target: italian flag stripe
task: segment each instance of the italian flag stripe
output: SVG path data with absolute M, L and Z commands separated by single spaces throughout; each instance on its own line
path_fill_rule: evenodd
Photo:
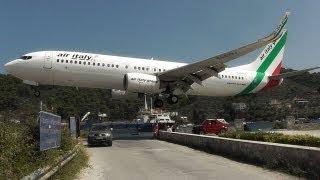
M 247 94 L 249 93 L 257 87 L 261 82 L 265 76 L 265 73 L 266 71 L 272 63 L 275 58 L 281 50 L 285 44 L 287 36 L 287 30 L 285 33 L 278 42 L 272 50 L 264 60 L 263 62 L 257 70 L 257 73 L 254 79 L 243 91 L 238 94 L 240 95 Z

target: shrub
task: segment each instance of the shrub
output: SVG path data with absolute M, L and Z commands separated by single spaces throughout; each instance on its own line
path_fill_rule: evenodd
M 258 141 L 268 142 L 277 143 L 289 144 L 307 146 L 320 147 L 320 138 L 308 135 L 285 135 L 280 133 L 260 132 L 254 132 L 234 131 L 232 132 L 228 132 L 218 135 L 221 137 L 225 137 L 229 138 L 240 139 Z
M 38 137 L 37 128 L 34 127 L 34 125 L 18 124 L 9 122 L 0 122 L 0 179 L 17 179 L 27 175 L 37 169 L 44 166 L 54 164 L 57 159 L 66 153 L 73 148 L 76 143 L 76 141 L 71 138 L 69 132 L 66 130 L 63 131 L 62 136 L 61 147 L 40 152 L 38 149 L 38 143 L 37 139 Z

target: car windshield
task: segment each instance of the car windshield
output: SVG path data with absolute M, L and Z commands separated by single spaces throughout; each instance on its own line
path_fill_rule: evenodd
M 93 126 L 91 130 L 94 131 L 101 131 L 110 129 L 110 126 L 108 125 L 97 125 Z

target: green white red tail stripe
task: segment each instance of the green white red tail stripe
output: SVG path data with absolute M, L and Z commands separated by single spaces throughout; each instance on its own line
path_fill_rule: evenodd
M 268 77 L 270 75 L 275 75 L 275 73 L 280 73 L 282 60 L 283 58 L 284 48 L 286 41 L 287 35 L 287 31 L 283 30 L 281 37 L 274 43 L 269 44 L 264 50 L 256 61 L 258 62 L 255 62 L 260 64 L 256 70 L 256 74 L 255 77 L 251 83 L 243 90 L 239 93 L 241 95 L 259 91 L 265 87 L 268 88 L 268 87 L 273 85 L 274 82 L 268 85 L 268 83 L 261 83 L 264 82 L 269 82 Z

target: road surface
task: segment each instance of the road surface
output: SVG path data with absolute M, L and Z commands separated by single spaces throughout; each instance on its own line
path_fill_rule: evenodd
M 115 180 L 165 180 L 169 179 L 180 180 L 191 180 L 198 179 L 200 180 L 213 179 L 292 179 L 296 178 L 285 174 L 276 172 L 252 165 L 238 162 L 219 156 L 210 154 L 192 149 L 187 147 L 157 140 L 115 140 L 112 147 L 88 147 L 87 149 L 90 156 L 90 167 L 80 173 L 79 179 L 85 179 L 94 180 L 98 179 Z

